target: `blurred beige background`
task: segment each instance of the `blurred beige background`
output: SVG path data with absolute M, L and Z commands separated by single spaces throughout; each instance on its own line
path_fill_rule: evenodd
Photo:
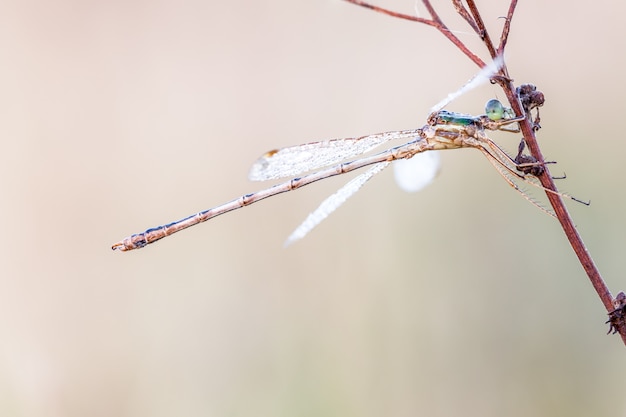
M 442 171 L 434 184 L 418 194 L 405 194 L 395 186 L 391 168 L 379 175 L 304 240 L 285 250 L 282 241 L 320 202 L 349 179 L 328 180 L 221 217 L 136 252 L 113 253 L 109 246 L 127 235 L 180 218 L 266 186 L 246 181 L 251 162 L 268 149 L 310 141 L 422 126 L 430 107 L 469 78 L 477 69 L 432 28 L 398 20 L 338 1 L 265 1 L 4 2 L 0 16 L 0 103 L 2 146 L 2 237 L 0 292 L 0 414 L 6 416 L 554 416 L 626 415 L 624 347 L 617 336 L 606 336 L 605 313 L 557 223 L 515 194 L 477 151 L 444 152 Z M 547 95 L 539 137 L 546 157 L 559 161 L 553 172 L 569 175 L 558 186 L 593 205 L 568 204 L 580 231 L 612 291 L 626 290 L 623 261 L 626 202 L 622 170 L 626 146 L 620 126 L 624 92 L 623 3 L 600 0 L 590 8 L 537 1 L 520 1 L 507 52 L 508 69 L 517 82 L 534 82 Z M 449 109 L 478 114 L 486 100 L 503 94 L 487 85 L 455 101 Z M 486 54 L 446 1 L 434 3 L 463 40 Z M 504 2 L 483 15 L 496 38 L 508 4 Z M 500 134 L 494 138 L 511 152 L 517 148 L 519 136 Z M 378 3 L 413 14 L 413 0 Z

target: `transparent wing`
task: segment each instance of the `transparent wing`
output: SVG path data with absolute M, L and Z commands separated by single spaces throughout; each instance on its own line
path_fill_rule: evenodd
M 394 131 L 355 138 L 335 139 L 287 147 L 268 152 L 257 160 L 253 165 L 249 174 L 249 179 L 253 181 L 261 181 L 293 176 L 312 170 L 338 163 L 342 161 L 370 151 L 382 144 L 392 140 L 401 139 L 407 142 L 419 136 L 419 129 L 410 129 L 412 130 Z
M 438 173 L 440 168 L 440 153 L 436 151 L 417 153 L 411 159 L 401 159 L 394 161 L 393 167 L 396 181 L 400 188 L 408 192 L 417 192 L 432 182 Z
M 332 195 L 322 202 L 320 206 L 306 218 L 304 222 L 289 236 L 284 245 L 285 247 L 304 237 L 315 227 L 330 214 L 334 211 L 350 197 L 355 193 L 373 176 L 388 166 L 390 162 L 382 162 L 373 166 L 364 173 L 353 179 Z
M 487 81 L 500 70 L 504 62 L 503 55 L 497 57 L 483 68 L 471 79 L 459 89 L 449 95 L 431 108 L 431 113 L 441 110 L 448 104 L 465 93 L 481 85 Z

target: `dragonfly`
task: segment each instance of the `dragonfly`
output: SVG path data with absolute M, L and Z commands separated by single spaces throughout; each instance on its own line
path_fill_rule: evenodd
M 475 116 L 443 110 L 446 105 L 467 91 L 485 82 L 498 72 L 502 64 L 501 58 L 487 65 L 466 84 L 433 107 L 425 125 L 420 128 L 387 132 L 354 138 L 334 139 L 287 147 L 270 151 L 261 156 L 252 166 L 248 179 L 262 181 L 293 177 L 287 181 L 253 193 L 247 194 L 219 206 L 208 209 L 174 222 L 153 228 L 130 236 L 114 244 L 112 250 L 127 251 L 142 248 L 172 234 L 231 211 L 248 206 L 266 198 L 297 189 L 320 180 L 347 173 L 369 166 L 368 170 L 353 179 L 321 203 L 287 239 L 286 246 L 302 238 L 357 191 L 370 179 L 392 163 L 399 166 L 396 170 L 396 178 L 404 178 L 402 188 L 414 191 L 428 184 L 435 176 L 439 168 L 439 159 L 435 151 L 464 148 L 475 148 L 482 152 L 505 180 L 526 199 L 548 214 L 553 214 L 535 202 L 516 184 L 518 180 L 568 198 L 574 198 L 567 194 L 545 189 L 533 174 L 540 174 L 542 164 L 528 156 L 521 159 L 521 147 L 517 158 L 512 158 L 486 135 L 486 130 L 520 132 L 516 123 L 524 119 L 525 115 L 517 116 L 495 99 L 488 101 L 483 115 Z M 373 155 L 350 160 L 373 150 L 377 147 L 392 140 L 402 140 L 408 142 Z M 419 175 L 410 175 L 415 167 L 422 169 Z M 302 176 L 298 175 L 321 168 L 321 170 Z M 405 164 L 415 161 L 419 162 L 412 167 Z

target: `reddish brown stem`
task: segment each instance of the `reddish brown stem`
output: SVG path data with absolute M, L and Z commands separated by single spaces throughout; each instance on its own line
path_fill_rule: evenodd
M 576 228 L 572 219 L 562 199 L 558 194 L 546 192 L 547 197 L 554 210 L 566 236 L 578 258 L 590 281 L 609 314 L 615 309 L 613 297 L 610 292 Z M 545 161 L 541 152 L 530 118 L 526 117 L 520 124 L 521 131 L 532 156 L 541 162 Z M 507 81 L 501 81 L 500 83 L 516 115 L 524 113 L 512 81 L 508 78 Z M 504 52 L 517 0 L 512 0 L 509 9 L 500 39 L 500 44 L 498 48 L 498 55 Z M 546 164 L 546 169 L 539 177 L 542 186 L 550 190 L 557 191 L 556 186 Z M 614 326 L 619 333 L 626 346 L 626 326 L 622 320 Z M 477 10 L 470 5 L 470 10 Z M 467 2 L 473 4 L 473 0 Z
M 555 193 L 546 192 L 547 197 L 572 247 L 608 313 L 613 313 L 616 309 L 616 303 L 607 287 L 576 229 L 572 220 L 560 196 Z M 500 38 L 500 44 L 496 50 L 490 38 L 479 11 L 474 0 L 466 0 L 469 10 L 469 14 L 459 0 L 452 0 L 455 9 L 481 37 L 492 58 L 502 55 L 506 46 L 514 12 L 517 4 L 517 0 L 511 0 L 509 8 Z M 485 66 L 484 62 L 453 35 L 442 21 L 428 0 L 422 0 L 431 17 L 430 20 L 395 12 L 358 0 L 344 0 L 352 3 L 391 16 L 426 24 L 436 28 L 464 53 L 468 57 L 481 68 Z M 511 79 L 508 76 L 506 68 L 504 66 L 496 80 L 502 87 L 515 113 L 521 116 L 524 112 Z M 543 164 L 544 160 L 529 116 L 519 124 L 526 143 L 533 157 Z M 556 187 L 546 165 L 545 171 L 539 177 L 542 186 L 549 190 L 556 191 Z M 624 318 L 611 322 L 612 329 L 618 331 L 626 346 L 626 326 Z
M 546 192 L 547 197 L 567 237 L 583 268 L 587 274 L 593 286 L 605 307 L 608 313 L 614 310 L 614 305 L 613 298 L 600 273 L 593 261 L 590 254 L 587 250 L 581 237 L 575 227 L 573 221 L 566 208 L 560 196 L 554 193 Z M 540 162 L 545 162 L 531 124 L 530 118 L 526 118 L 519 124 L 526 143 L 532 155 Z M 520 104 L 512 82 L 509 81 L 502 85 L 504 91 L 512 107 L 516 114 L 523 114 L 523 110 Z M 546 165 L 545 171 L 539 178 L 543 187 L 547 189 L 556 191 L 556 187 Z M 616 327 L 626 345 L 626 327 L 621 322 L 621 324 Z

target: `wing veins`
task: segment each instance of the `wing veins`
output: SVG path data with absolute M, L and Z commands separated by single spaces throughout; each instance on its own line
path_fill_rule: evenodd
M 420 129 L 412 129 L 408 130 L 393 131 L 353 138 L 334 139 L 287 147 L 269 152 L 259 158 L 253 165 L 249 174 L 249 179 L 253 181 L 262 181 L 299 175 L 303 173 L 339 163 L 345 160 L 364 154 L 389 141 L 400 139 L 408 141 L 419 136 Z

